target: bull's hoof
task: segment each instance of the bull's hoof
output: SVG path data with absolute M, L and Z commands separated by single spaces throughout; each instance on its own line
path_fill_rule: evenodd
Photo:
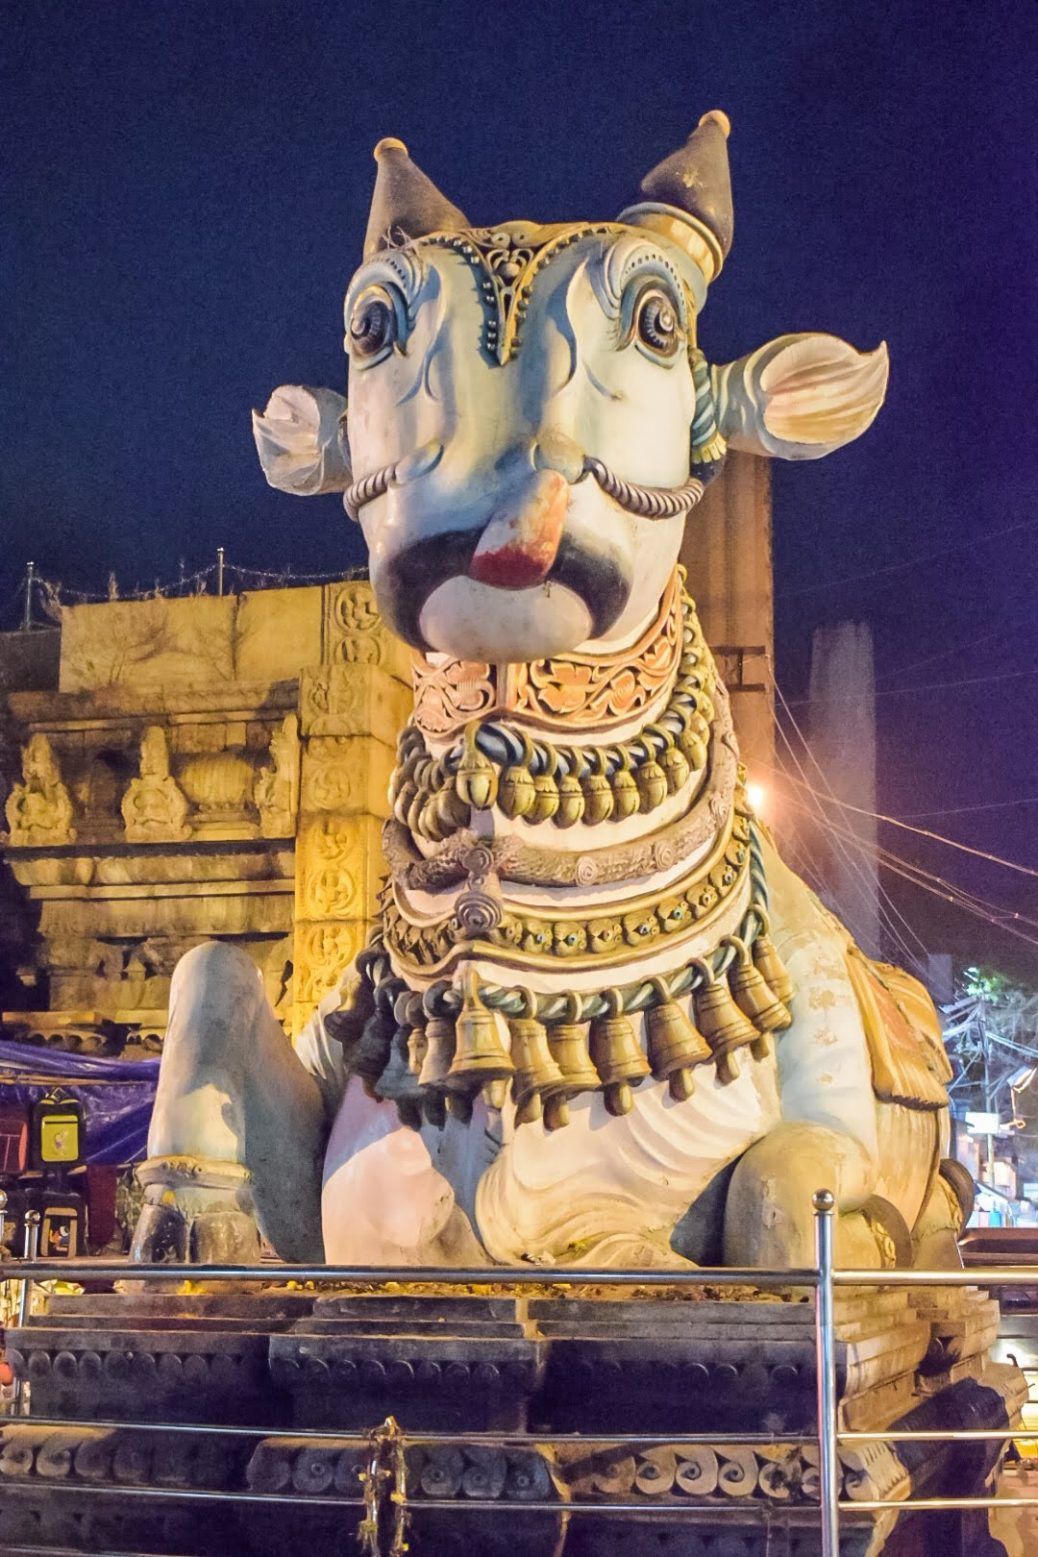
M 189 1258 L 192 1263 L 203 1265 L 258 1265 L 261 1256 L 259 1232 L 252 1216 L 238 1210 L 223 1210 L 203 1213 L 194 1219 L 190 1228 Z
M 180 1156 L 150 1159 L 138 1167 L 137 1175 L 145 1190 L 145 1199 L 132 1240 L 131 1259 L 138 1264 L 255 1265 L 260 1262 L 260 1237 L 253 1211 L 250 1173 L 241 1165 Z
M 187 1263 L 190 1240 L 188 1221 L 176 1205 L 146 1204 L 142 1208 L 135 1228 L 130 1251 L 130 1260 L 136 1263 L 157 1264 Z

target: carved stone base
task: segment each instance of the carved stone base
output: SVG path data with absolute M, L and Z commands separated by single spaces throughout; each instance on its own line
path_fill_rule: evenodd
M 280 1554 L 341 1549 L 360 1523 L 370 1432 L 392 1413 L 404 1432 L 410 1550 L 433 1557 L 501 1553 L 503 1557 L 819 1557 L 813 1312 L 809 1302 L 611 1300 L 583 1297 L 350 1292 L 331 1296 L 259 1287 L 250 1292 L 112 1295 L 52 1299 L 49 1312 L 9 1336 L 9 1354 L 20 1376 L 30 1381 L 33 1414 L 76 1418 L 60 1429 L 37 1427 L 31 1417 L 0 1426 L 0 1543 L 119 1552 Z M 837 1354 L 843 1427 L 1006 1428 L 1017 1418 L 1026 1391 L 1018 1369 L 987 1360 L 993 1309 L 977 1292 L 954 1293 L 948 1301 L 883 1290 L 837 1304 Z M 846 1501 L 897 1500 L 902 1510 L 841 1515 L 841 1557 L 1006 1557 L 981 1515 L 912 1513 L 913 1496 L 982 1494 L 1002 1459 L 999 1445 L 916 1441 L 847 1445 L 841 1453 L 842 1496 Z M 90 1425 L 103 1421 L 200 1423 L 194 1434 Z M 697 1444 L 695 1433 L 774 1433 L 771 1443 Z M 219 1502 L 173 1502 L 171 1490 L 221 1491 Z M 292 1498 L 292 1503 L 235 1502 L 234 1493 Z M 287 1427 L 335 1432 L 336 1437 L 292 1438 Z M 268 1429 L 216 1435 L 205 1424 Z M 491 1506 L 445 1509 L 445 1498 Z M 126 1498 L 129 1486 L 151 1491 L 147 1498 Z

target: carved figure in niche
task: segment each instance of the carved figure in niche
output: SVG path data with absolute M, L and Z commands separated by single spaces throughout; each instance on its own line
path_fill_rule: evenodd
M 299 794 L 300 756 L 299 721 L 296 713 L 289 713 L 271 735 L 269 749 L 271 761 L 257 772 L 254 787 L 254 800 L 259 814 L 262 836 L 270 838 L 291 837 L 295 831 Z
M 260 459 L 271 484 L 298 494 L 338 490 L 365 533 L 380 616 L 451 687 L 465 664 L 513 667 L 529 698 L 493 700 L 452 729 L 441 705 L 425 723 L 421 704 L 401 735 L 383 844 L 391 871 L 375 934 L 357 959 L 348 997 L 331 991 L 290 1051 L 249 962 L 230 945 L 198 947 L 177 968 L 135 1252 L 258 1249 L 252 1213 L 284 1257 L 406 1265 L 547 1263 L 811 1265 L 813 1190 L 828 1184 L 836 1194 L 838 1260 L 851 1266 L 953 1262 L 969 1189 L 947 1161 L 949 1069 L 931 1002 L 907 975 L 871 963 L 779 857 L 748 802 L 725 691 L 676 567 L 684 528 L 730 445 L 766 458 L 818 458 L 866 430 L 884 399 L 888 358 L 818 333 L 782 336 L 735 362 L 712 367 L 699 345 L 700 317 L 733 238 L 726 116 L 711 112 L 615 220 L 474 228 L 392 140 L 382 141 L 364 256 L 345 297 L 351 404 L 327 390 L 280 389 L 254 424 Z M 668 596 L 675 601 L 674 660 L 655 676 L 639 657 Z M 618 687 L 586 720 L 553 723 L 576 685 Z M 297 994 L 309 977 L 306 939 L 297 925 Z M 204 1197 L 190 1173 L 204 1159 Z
M 46 734 L 35 733 L 22 751 L 22 782 L 15 785 L 6 801 L 5 812 L 10 832 L 10 844 L 15 847 L 29 847 L 70 844 L 76 839 L 71 798 L 63 782 L 55 755 Z
M 168 747 L 165 732 L 161 726 L 153 725 L 146 729 L 141 741 L 139 776 L 130 782 L 121 804 L 127 840 L 134 842 L 180 841 L 189 837 L 191 829 L 186 823 L 190 807 L 187 798 L 171 774 Z

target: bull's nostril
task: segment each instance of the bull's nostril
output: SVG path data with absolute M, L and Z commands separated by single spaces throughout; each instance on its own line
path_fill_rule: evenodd
M 544 431 L 536 442 L 533 453 L 535 467 L 540 470 L 551 470 L 559 473 L 571 484 L 575 484 L 583 474 L 584 456 L 578 445 L 562 432 Z
M 429 441 L 408 455 L 401 458 L 395 465 L 394 478 L 397 484 L 404 484 L 426 473 L 437 465 L 443 453 L 443 443 L 436 441 Z

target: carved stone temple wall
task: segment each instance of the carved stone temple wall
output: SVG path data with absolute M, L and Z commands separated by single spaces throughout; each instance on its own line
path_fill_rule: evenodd
M 409 654 L 382 630 L 365 581 L 233 596 L 116 602 L 65 609 L 55 675 L 54 634 L 6 634 L 0 656 L 8 670 L 0 720 L 0 771 L 5 814 L 0 912 L 7 965 L 2 1026 L 6 1037 L 35 1037 L 76 1048 L 154 1047 L 164 1029 L 171 971 L 185 950 L 211 938 L 231 940 L 251 953 L 285 1026 L 296 1032 L 365 938 L 380 870 L 378 841 L 395 733 L 410 707 Z M 24 642 L 49 638 L 50 674 L 23 671 Z

